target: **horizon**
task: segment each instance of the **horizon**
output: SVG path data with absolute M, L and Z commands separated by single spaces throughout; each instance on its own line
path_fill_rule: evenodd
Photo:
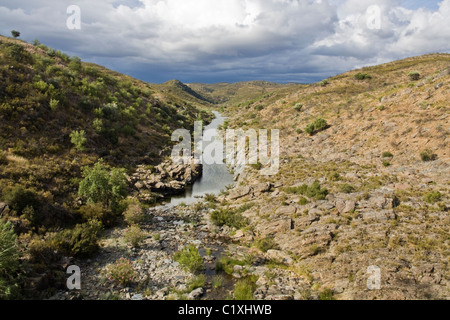
M 23 0 L 6 0 L 0 7 L 0 33 L 8 36 L 13 29 L 21 32 L 21 39 L 27 42 L 37 39 L 44 44 L 73 56 L 79 56 L 83 61 L 97 64 L 149 83 L 160 84 L 176 79 L 184 83 L 197 83 L 208 84 L 262 81 L 283 84 L 309 84 L 353 70 L 435 52 L 450 53 L 450 26 L 446 18 L 450 13 L 450 0 L 434 1 L 375 0 L 291 0 L 281 2 L 277 0 L 217 0 L 213 1 L 145 0 L 124 1 L 120 0 L 105 0 L 94 3 L 82 0 L 75 7 L 67 0 L 51 5 L 45 0 L 30 2 Z

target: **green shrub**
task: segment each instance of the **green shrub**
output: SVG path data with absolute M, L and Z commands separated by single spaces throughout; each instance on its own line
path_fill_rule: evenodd
M 422 151 L 420 155 L 422 160 L 422 161 L 427 162 L 433 161 L 437 159 L 437 155 L 433 153 L 434 152 L 430 149 L 426 149 Z
M 215 289 L 217 289 L 223 286 L 224 281 L 224 277 L 221 275 L 215 275 L 212 282 L 212 287 Z
M 101 222 L 92 220 L 86 223 L 77 225 L 72 229 L 66 229 L 53 236 L 53 244 L 65 255 L 75 257 L 88 257 L 95 253 L 98 249 L 98 237 L 102 227 Z
M 305 132 L 312 136 L 313 135 L 325 130 L 330 126 L 328 124 L 325 119 L 319 118 L 314 121 L 314 122 L 310 124 L 305 128 Z
M 240 229 L 246 226 L 248 223 L 247 219 L 240 213 L 230 209 L 221 209 L 223 208 L 215 210 L 211 215 L 211 218 L 214 224 L 218 226 L 224 226 L 224 225 L 228 226 L 232 228 Z
M 8 206 L 15 211 L 20 215 L 23 214 L 24 210 L 28 207 L 29 208 L 33 208 L 33 210 L 37 210 L 40 208 L 41 204 L 40 198 L 38 194 L 34 190 L 25 188 L 19 185 L 15 185 L 12 189 L 6 189 L 4 192 L 4 199 Z
M 329 81 L 328 80 L 324 80 L 320 82 L 320 86 L 324 87 L 328 85 L 329 83 Z
M 56 111 L 58 109 L 59 101 L 54 99 L 51 99 L 49 105 L 49 106 L 52 111 Z
M 187 283 L 187 291 L 191 292 L 192 291 L 198 288 L 202 288 L 205 286 L 206 282 L 206 277 L 204 274 L 200 274 L 190 279 Z
M 298 187 L 289 187 L 285 189 L 286 192 L 292 194 L 304 195 L 308 197 L 309 198 L 313 198 L 317 200 L 324 200 L 328 194 L 328 190 L 326 189 L 321 188 L 320 184 L 317 180 L 310 186 L 304 184 Z
M 123 213 L 124 221 L 129 225 L 139 224 L 140 223 L 144 221 L 145 217 L 144 209 L 143 208 L 141 204 L 137 203 L 131 203 Z
M 303 107 L 304 106 L 300 103 L 297 103 L 294 107 L 295 110 L 297 111 L 301 111 Z
M 434 191 L 436 192 L 431 192 L 426 194 L 424 198 L 424 199 L 427 203 L 434 204 L 442 200 L 442 194 L 438 191 Z
M 412 72 L 411 72 L 407 75 L 409 76 L 411 80 L 416 81 L 420 79 L 420 73 L 418 71 L 414 71 Z
M 390 152 L 383 152 L 382 157 L 385 158 L 390 158 L 394 157 L 392 153 Z
M 277 249 L 278 247 L 278 246 L 275 241 L 273 236 L 267 236 L 264 238 L 262 238 L 255 241 L 254 244 L 259 250 L 263 252 L 267 252 L 268 250 Z
M 308 200 L 305 198 L 303 197 L 302 196 L 298 202 L 298 204 L 303 206 L 304 205 L 308 204 Z
M 204 268 L 203 263 L 203 259 L 195 245 L 189 245 L 182 250 L 177 252 L 174 256 L 174 260 L 178 262 L 188 270 L 194 273 L 199 271 L 203 269 Z
M 28 244 L 28 248 L 27 252 L 30 256 L 30 261 L 34 263 L 39 263 L 44 265 L 48 265 L 57 261 L 61 258 L 57 252 L 57 248 L 53 242 L 53 241 L 46 239 L 32 239 Z
M 3 223 L 0 219 L 0 300 L 13 298 L 17 291 L 18 286 L 16 280 L 14 279 L 14 275 L 18 267 L 19 252 L 16 243 L 16 235 L 14 232 L 13 226 L 9 222 Z
M 114 263 L 106 267 L 106 275 L 108 279 L 113 281 L 120 285 L 126 285 L 136 280 L 138 273 L 134 268 L 130 260 L 123 258 L 121 258 Z
M 84 151 L 86 150 L 85 145 L 87 141 L 86 136 L 86 134 L 84 130 L 78 131 L 75 130 L 70 134 L 71 142 L 75 147 L 78 151 Z
M 392 165 L 391 164 L 389 161 L 383 161 L 382 164 L 384 167 L 388 167 Z
M 93 203 L 88 203 L 79 208 L 79 212 L 82 217 L 84 221 L 97 220 L 101 222 L 104 226 L 108 227 L 113 225 L 115 221 L 115 216 L 112 211 L 108 208 L 104 208 L 101 204 Z
M 237 265 L 243 266 L 251 264 L 250 263 L 250 261 L 244 260 L 240 260 L 230 257 L 226 256 L 222 256 L 216 261 L 216 265 L 215 268 L 216 272 L 220 272 L 224 271 L 226 273 L 230 275 L 234 272 L 234 266 Z
M 320 292 L 320 300 L 335 300 L 335 298 L 333 296 L 333 291 L 327 287 Z
M 146 233 L 138 226 L 137 225 L 133 225 L 125 230 L 124 239 L 125 241 L 133 247 L 138 247 L 146 237 Z
M 254 298 L 254 292 L 256 289 L 256 285 L 254 280 L 250 278 L 246 278 L 241 280 L 240 280 L 235 284 L 234 293 L 234 299 L 237 300 L 253 300 Z
M 32 63 L 33 60 L 31 54 L 30 54 L 25 50 L 23 46 L 15 43 L 7 43 L 2 46 L 6 47 L 5 54 L 6 57 L 17 62 L 22 63 Z
M 360 80 L 372 79 L 372 76 L 368 75 L 370 74 L 364 73 L 358 73 L 355 75 L 355 79 Z

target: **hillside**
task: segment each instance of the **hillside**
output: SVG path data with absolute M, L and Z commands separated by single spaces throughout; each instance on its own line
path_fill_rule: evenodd
M 192 97 L 167 94 L 157 85 L 148 84 L 97 65 L 82 62 L 78 57 L 72 57 L 37 42 L 33 44 L 0 36 L 0 219 L 11 222 L 20 244 L 20 269 L 24 276 L 20 276 L 23 282 L 18 284 L 22 292 L 32 292 L 32 296 L 43 294 L 32 289 L 37 284 L 29 281 L 38 274 L 45 274 L 45 281 L 51 286 L 59 272 L 61 255 L 74 255 L 75 246 L 78 253 L 96 248 L 97 232 L 89 224 L 95 216 L 105 226 L 112 225 L 121 215 L 128 203 L 111 202 L 107 197 L 104 206 L 87 204 L 79 191 L 81 181 L 87 174 L 83 168 L 92 168 L 96 162 L 104 173 L 110 170 L 116 185 L 109 186 L 111 195 L 120 195 L 118 200 L 133 195 L 133 185 L 124 185 L 125 173 L 132 174 L 138 165 L 146 166 L 149 171 L 171 153 L 171 133 L 178 128 L 192 129 L 195 120 L 201 118 L 207 121 L 212 117 L 203 109 L 209 105 Z M 4 271 L 0 267 L 0 298 L 4 298 L 4 281 L 12 281 L 19 276 L 10 270 Z M 73 243 L 55 243 L 57 237 L 72 237 Z M 104 164 L 100 164 L 99 158 L 104 159 Z M 145 199 L 152 201 L 151 195 Z
M 449 293 L 449 228 L 450 151 L 449 144 L 450 54 L 432 54 L 353 71 L 313 84 L 304 86 L 275 101 L 262 98 L 247 106 L 233 105 L 225 108 L 230 128 L 255 128 L 280 129 L 281 165 L 279 173 L 271 178 L 259 175 L 257 166 L 248 166 L 239 174 L 238 185 L 218 200 L 223 202 L 222 211 L 244 206 L 247 210 L 243 214 L 251 223 L 238 238 L 243 247 L 266 241 L 266 249 L 277 249 L 265 255 L 273 260 L 271 273 L 259 278 L 255 295 L 266 300 L 277 295 L 299 298 L 376 299 L 446 299 Z M 381 278 L 381 290 L 368 290 L 369 266 L 379 267 Z M 269 183 L 269 187 L 262 188 L 261 183 Z

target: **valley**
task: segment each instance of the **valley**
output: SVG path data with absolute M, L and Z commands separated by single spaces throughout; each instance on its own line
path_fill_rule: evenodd
M 149 84 L 96 65 L 86 63 L 40 44 L 0 37 L 0 232 L 15 250 L 5 265 L 0 263 L 0 298 L 51 299 L 195 300 L 202 299 L 270 300 L 449 299 L 449 219 L 450 161 L 449 146 L 450 54 L 436 54 L 414 57 L 349 72 L 312 84 L 278 84 L 261 81 L 209 84 L 184 84 L 177 80 L 159 84 Z M 172 131 L 182 128 L 194 132 L 194 121 L 213 122 L 220 115 L 227 118 L 220 121 L 219 132 L 229 129 L 278 129 L 280 133 L 280 169 L 272 176 L 261 175 L 262 163 L 229 168 L 229 176 L 223 170 L 218 174 L 206 166 L 180 165 L 171 163 Z M 72 264 L 81 268 L 81 290 L 67 290 L 65 271 Z

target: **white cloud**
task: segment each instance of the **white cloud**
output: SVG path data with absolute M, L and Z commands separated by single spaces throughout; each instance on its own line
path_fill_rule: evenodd
M 82 13 L 82 31 L 66 29 L 67 8 L 74 1 L 47 1 L 4 0 L 0 5 L 0 33 L 7 34 L 12 28 L 21 31 L 24 39 L 30 40 L 37 38 L 50 45 L 121 71 L 127 70 L 141 75 L 145 68 L 167 74 L 167 78 L 181 74 L 187 79 L 199 80 L 203 77 L 210 79 L 216 75 L 238 80 L 254 77 L 271 80 L 286 80 L 316 78 L 343 71 L 361 65 L 384 61 L 408 55 L 450 50 L 450 25 L 447 18 L 450 13 L 450 0 L 442 1 L 438 10 L 420 9 L 413 10 L 404 8 L 400 0 L 172 0 L 136 0 L 132 1 L 112 0 L 93 1 L 83 0 L 77 1 Z M 366 9 L 373 4 L 380 8 L 381 30 L 368 29 L 367 21 L 369 14 Z M 149 80 L 168 80 L 163 73 L 156 78 L 153 72 Z

